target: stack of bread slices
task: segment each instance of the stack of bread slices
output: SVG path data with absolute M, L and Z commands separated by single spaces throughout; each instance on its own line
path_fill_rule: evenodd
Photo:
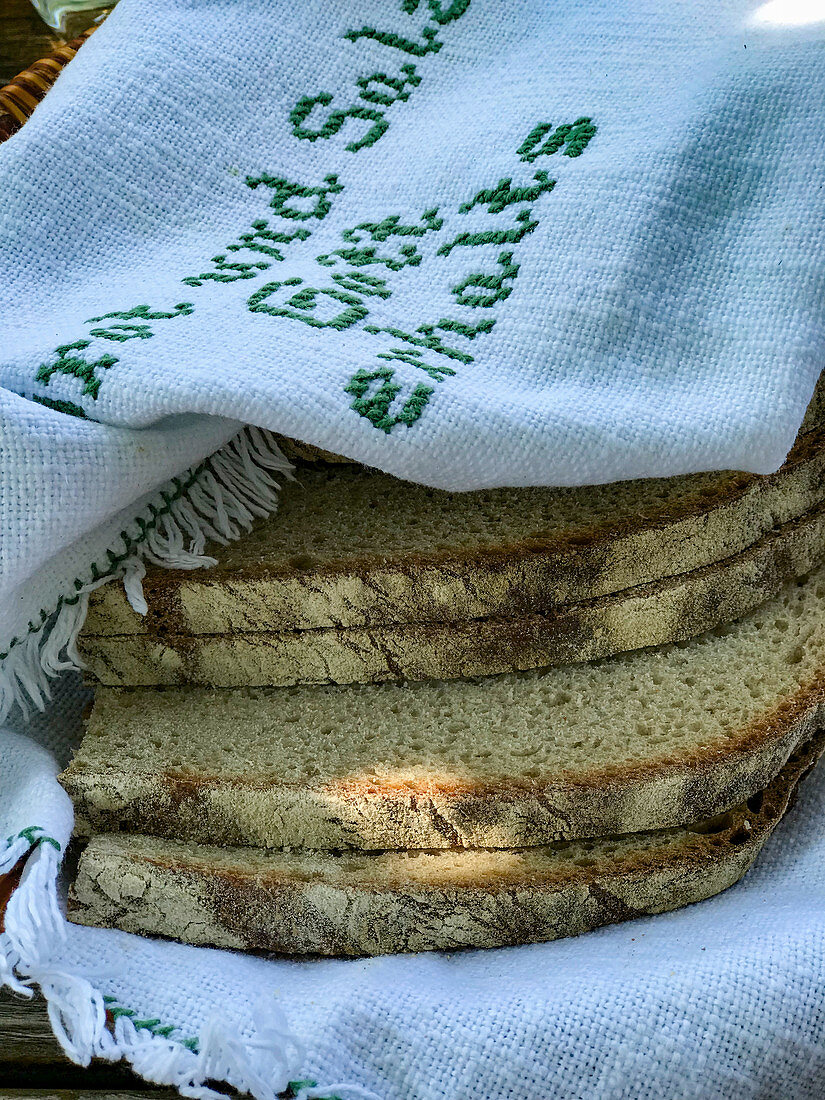
M 62 779 L 76 806 L 76 831 L 84 846 L 70 900 L 71 920 L 204 944 L 290 953 L 361 955 L 543 941 L 705 899 L 744 875 L 823 747 L 825 693 L 825 390 L 822 383 L 783 469 L 770 477 L 716 473 L 577 489 L 500 489 L 461 494 L 438 492 L 297 447 L 296 480 L 284 486 L 279 512 L 238 543 L 214 551 L 219 565 L 203 572 L 155 571 L 145 578 L 148 615 L 138 616 L 114 584 L 99 590 L 91 606 L 81 648 L 97 686 L 84 740 Z

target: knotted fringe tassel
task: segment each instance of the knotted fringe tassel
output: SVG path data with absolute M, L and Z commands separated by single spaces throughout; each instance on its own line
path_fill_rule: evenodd
M 156 1084 L 170 1085 L 194 1100 L 225 1100 L 226 1093 L 213 1091 L 205 1082 L 225 1083 L 260 1100 L 273 1100 L 293 1082 L 293 1094 L 300 1100 L 335 1096 L 343 1100 L 380 1100 L 374 1094 L 355 1085 L 322 1086 L 299 1079 L 304 1050 L 290 1033 L 280 1008 L 267 998 L 253 1010 L 254 1037 L 247 1038 L 215 1016 L 209 1020 L 195 1043 L 186 1043 L 135 1025 L 129 1015 L 117 1015 L 112 1025 L 102 993 L 62 958 L 67 927 L 57 901 L 57 878 L 61 855 L 51 843 L 40 843 L 30 852 L 19 883 L 6 906 L 5 929 L 0 935 L 0 984 L 29 997 L 38 985 L 46 998 L 51 1025 L 65 1052 L 77 1064 L 86 1065 L 95 1057 L 111 1061 L 126 1059 L 139 1075 Z M 92 565 L 85 580 L 78 579 L 48 618 L 11 646 L 0 667 L 0 721 L 15 702 L 26 712 L 31 705 L 42 708 L 50 693 L 50 680 L 60 672 L 82 666 L 75 644 L 86 616 L 89 594 L 105 583 L 120 577 L 132 608 L 144 615 L 147 609 L 141 586 L 146 564 L 189 569 L 215 564 L 204 552 L 207 539 L 224 545 L 277 508 L 280 477 L 292 478 L 292 468 L 268 431 L 248 427 L 217 453 L 167 486 L 128 526 L 106 556 L 106 566 Z M 11 872 L 32 846 L 22 834 L 0 852 L 0 875 Z
M 28 990 L 17 978 L 15 974 L 15 965 L 18 960 L 18 956 L 13 950 L 8 936 L 0 933 L 0 988 L 7 986 L 16 992 L 28 995 Z M 7 845 L 5 849 L 0 855 L 0 877 L 12 873 L 17 865 L 24 857 L 31 847 L 31 841 L 23 836 L 18 836 Z
M 29 997 L 37 984 L 45 996 L 54 1033 L 71 1060 L 87 1066 L 93 1057 L 115 1062 L 125 1058 L 139 1075 L 156 1084 L 173 1086 L 191 1100 L 226 1100 L 226 1093 L 213 1090 L 205 1082 L 224 1083 L 259 1100 L 274 1100 L 298 1078 L 304 1058 L 303 1046 L 290 1034 L 283 1012 L 271 998 L 261 998 L 253 1008 L 254 1036 L 247 1038 L 215 1016 L 206 1023 L 196 1043 L 185 1043 L 137 1026 L 128 1015 L 116 1015 L 111 1030 L 103 995 L 85 978 L 68 967 L 64 958 L 67 926 L 57 903 L 57 878 L 61 855 L 51 844 L 41 843 L 32 851 L 6 909 L 4 931 L 0 936 L 0 982 Z M 342 1099 L 380 1100 L 357 1086 L 340 1085 L 333 1092 Z M 12 869 L 23 855 L 17 841 L 0 856 L 0 872 Z M 331 1097 L 332 1090 L 303 1082 L 297 1097 Z
M 292 467 L 275 442 L 274 436 L 266 430 L 248 426 L 223 448 L 167 486 L 135 517 L 105 554 L 105 565 L 92 564 L 86 579 L 77 579 L 48 618 L 19 639 L 14 639 L 0 665 L 0 722 L 16 702 L 26 715 L 32 705 L 41 710 L 50 696 L 50 681 L 62 671 L 83 667 L 75 645 L 86 616 L 89 594 L 112 579 L 121 578 L 133 609 L 143 615 L 147 609 L 141 583 L 146 563 L 181 569 L 194 569 L 216 563 L 204 551 L 208 539 L 223 545 L 248 530 L 255 519 L 268 516 L 277 508 L 280 478 L 292 478 Z

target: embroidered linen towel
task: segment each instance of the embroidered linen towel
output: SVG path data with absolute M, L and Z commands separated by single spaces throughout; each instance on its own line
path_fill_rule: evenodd
M 22 740 L 20 706 L 43 703 L 52 676 L 75 665 L 73 644 L 91 588 L 122 575 L 137 607 L 142 561 L 198 566 L 207 537 L 229 538 L 276 505 L 279 480 L 288 473 L 268 430 L 298 437 L 414 480 L 455 490 L 502 484 L 577 484 L 716 468 L 773 471 L 789 449 L 823 363 L 822 162 L 825 151 L 823 21 L 782 0 L 583 0 L 575 4 L 487 0 L 212 0 L 122 0 L 20 132 L 0 149 L 0 273 L 0 714 L 12 711 L 16 729 L 0 737 L 0 818 L 9 836 L 0 872 L 33 847 L 2 936 L 4 980 L 36 979 L 49 995 L 55 1027 L 76 1056 L 127 1054 L 143 1072 L 208 1097 L 205 1080 L 226 1078 L 267 1100 L 304 1066 L 328 1082 L 339 1073 L 392 1097 L 543 1094 L 621 1096 L 627 1073 L 641 1095 L 758 1097 L 761 1081 L 789 1083 L 785 1095 L 815 1096 L 823 1033 L 811 1000 L 823 981 L 822 858 L 811 828 L 786 862 L 764 863 L 797 904 L 798 936 L 790 933 L 764 877 L 705 907 L 649 925 L 652 954 L 619 929 L 580 943 L 461 958 L 313 964 L 267 963 L 63 926 L 54 891 L 58 864 L 70 831 L 70 811 L 53 778 L 81 704 L 72 686 L 59 690 L 56 725 L 40 722 Z M 249 1013 L 250 992 L 272 995 L 307 1048 L 303 1057 L 272 1006 Z M 597 942 L 616 962 L 593 978 L 587 964 Z M 705 1051 L 705 1086 L 681 1072 L 678 1054 L 694 1067 Z
M 818 185 L 823 150 L 821 34 L 764 21 L 754 0 L 548 4 L 541 0 L 408 0 L 186 3 L 127 0 L 83 51 L 29 125 L 2 150 L 3 384 L 38 403 L 116 427 L 141 428 L 178 413 L 209 413 L 260 424 L 345 453 L 410 479 L 456 489 L 505 484 L 579 484 L 717 468 L 771 472 L 790 447 L 822 363 L 822 201 Z

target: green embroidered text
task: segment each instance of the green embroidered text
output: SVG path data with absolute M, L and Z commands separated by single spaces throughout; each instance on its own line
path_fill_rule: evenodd
M 374 427 L 388 434 L 398 423 L 410 426 L 418 420 L 434 389 L 423 384 L 417 385 L 397 413 L 391 414 L 390 409 L 401 391 L 401 385 L 393 381 L 394 368 L 381 366 L 371 371 L 361 369 L 356 372 L 344 388 L 345 392 L 353 396 L 351 408 L 372 423 Z M 371 385 L 376 382 L 380 383 L 377 389 L 370 393 Z
M 83 339 L 59 346 L 55 352 L 56 358 L 53 362 L 41 364 L 35 376 L 36 381 L 48 385 L 55 373 L 64 374 L 75 378 L 83 383 L 81 393 L 97 399 L 102 381 L 102 377 L 99 371 L 109 369 L 118 362 L 117 358 L 109 354 L 104 354 L 95 360 L 88 360 L 73 353 L 83 351 L 89 347 L 91 341 Z
M 564 146 L 564 155 L 571 157 L 579 157 L 597 131 L 590 117 L 581 117 L 571 124 L 558 125 L 554 130 L 552 123 L 541 123 L 533 128 L 517 151 L 523 161 L 532 162 L 542 155 L 552 155 Z
M 329 111 L 323 121 L 313 127 L 307 124 L 317 108 L 331 108 L 334 96 L 326 91 L 301 97 L 290 112 L 289 118 L 294 136 L 312 142 L 331 138 L 338 134 L 350 119 L 369 123 L 359 138 L 345 145 L 346 151 L 353 152 L 374 145 L 390 127 L 383 111 L 396 103 L 408 101 L 412 90 L 422 83 L 413 63 L 405 63 L 395 75 L 380 71 L 356 79 L 357 102 L 344 108 L 336 107 Z M 344 38 L 350 42 L 367 39 L 419 58 L 438 52 L 444 44 L 436 38 L 438 29 L 460 18 L 469 8 L 470 0 L 454 0 L 446 5 L 439 0 L 426 0 L 431 22 L 423 30 L 419 41 L 391 31 L 382 31 L 370 25 L 346 32 Z M 413 15 L 419 7 L 417 0 L 401 0 L 401 11 L 406 15 Z

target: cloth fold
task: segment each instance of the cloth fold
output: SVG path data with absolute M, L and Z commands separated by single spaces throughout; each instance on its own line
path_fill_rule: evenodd
M 56 1029 L 76 1058 L 128 1056 L 142 1071 L 203 1098 L 216 1071 L 265 1100 L 279 1089 L 315 1096 L 332 1080 L 339 1095 L 434 1096 L 820 1096 L 822 1075 L 822 866 L 813 811 L 788 823 L 744 887 L 688 912 L 566 943 L 480 955 L 351 963 L 266 962 L 63 925 L 55 882 L 71 823 L 53 772 L 72 746 L 82 700 L 70 670 L 89 591 L 120 576 L 137 607 L 143 563 L 203 567 L 206 539 L 229 539 L 276 506 L 278 484 L 290 473 L 272 432 L 296 437 L 410 480 L 459 491 L 498 485 L 576 485 L 715 469 L 773 472 L 789 450 L 822 367 L 825 327 L 821 163 L 825 152 L 823 18 L 780 0 L 583 0 L 577 4 L 484 0 L 214 0 L 121 0 L 24 127 L 0 148 L 0 272 L 0 716 L 11 714 L 12 732 L 0 734 L 0 820 L 9 835 L 0 870 L 29 859 L 2 938 L 2 979 L 18 986 L 38 980 L 50 999 Z M 54 676 L 64 675 L 50 718 L 25 726 L 23 710 L 44 705 Z M 252 993 L 277 998 L 278 1012 L 251 1018 Z

